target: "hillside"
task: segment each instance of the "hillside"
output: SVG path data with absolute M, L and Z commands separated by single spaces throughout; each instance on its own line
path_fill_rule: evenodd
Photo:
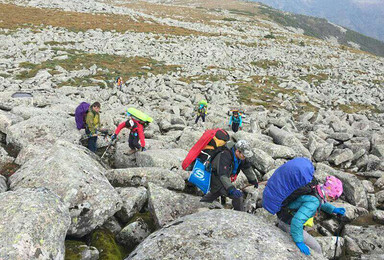
M 254 2 L 227 0 L 147 0 L 143 1 L 107 0 L 0 0 L 0 210 L 3 214 L 0 223 L 0 259 L 224 259 L 308 259 L 292 241 L 291 235 L 276 227 L 277 218 L 262 207 L 263 191 L 277 168 L 299 156 L 316 169 L 314 175 L 322 184 L 330 174 L 343 182 L 343 192 L 338 200 L 329 203 L 345 210 L 345 214 L 338 218 L 330 207 L 316 215 L 314 226 L 305 229 L 314 237 L 317 251 L 310 249 L 310 259 L 373 259 L 383 256 L 384 219 L 384 58 L 363 50 L 363 44 L 340 45 L 342 29 L 325 21 L 283 13 Z M 229 132 L 231 144 L 243 140 L 248 148 L 247 159 L 242 147 L 226 152 L 225 169 L 221 178 L 229 186 L 221 188 L 221 180 L 216 182 L 221 194 L 233 198 L 201 202 L 203 193 L 189 181 L 190 171 L 183 170 L 182 164 L 189 151 L 207 129 L 222 128 Z M 94 105 L 86 114 L 87 125 L 95 124 L 95 134 L 78 128 L 75 119 L 84 117 L 75 111 L 83 101 Z M 127 114 L 128 108 L 136 108 L 153 118 L 153 122 L 142 129 L 138 120 Z M 236 109 L 241 110 L 242 124 L 238 131 L 230 125 L 229 116 Z M 208 102 L 205 123 L 198 116 L 198 105 L 203 99 Z M 322 41 L 324 31 L 331 31 L 334 36 Z M 232 183 L 235 162 L 240 172 Z M 122 86 L 117 86 L 117 77 L 122 77 Z
M 321 1 L 307 0 L 260 0 L 260 2 L 286 12 L 324 18 L 334 23 L 382 41 L 384 41 L 384 32 L 383 28 L 384 18 L 384 3 L 380 0 L 372 0 L 368 1 L 360 0 L 341 0 L 337 1 L 325 0 Z
M 261 10 L 261 13 L 266 15 L 274 21 L 284 26 L 289 27 L 299 28 L 303 30 L 305 35 L 311 36 L 325 40 L 332 40 L 344 45 L 357 48 L 374 54 L 380 56 L 384 56 L 384 42 L 364 35 L 355 31 L 331 23 L 325 19 L 283 12 L 279 11 L 268 6 L 264 6 Z

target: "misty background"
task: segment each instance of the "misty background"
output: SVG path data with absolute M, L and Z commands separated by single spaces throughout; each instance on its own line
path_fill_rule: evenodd
M 343 26 L 379 40 L 384 42 L 384 0 L 254 0 L 256 1 L 270 6 L 277 9 L 289 12 L 324 18 L 333 23 Z

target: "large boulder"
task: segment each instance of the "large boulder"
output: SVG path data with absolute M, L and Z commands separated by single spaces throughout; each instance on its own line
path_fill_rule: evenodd
M 136 153 L 136 162 L 139 167 L 159 167 L 169 169 L 177 168 L 181 168 L 182 161 L 184 160 L 188 152 L 182 149 L 161 149 L 159 150 L 148 150 L 144 152 L 140 152 Z
M 291 148 L 286 146 L 280 145 L 275 144 L 264 141 L 263 135 L 247 133 L 243 131 L 241 131 L 233 135 L 233 137 L 236 141 L 242 139 L 247 140 L 250 144 L 252 148 L 256 148 L 261 150 L 267 153 L 275 159 L 282 158 L 287 159 L 291 159 L 299 155 L 298 154 L 293 148 Z
M 46 115 L 42 116 L 36 116 L 29 119 L 13 125 L 9 127 L 6 132 L 7 136 L 7 142 L 22 148 L 32 143 L 33 144 L 37 139 L 43 138 L 53 143 L 59 139 L 68 141 L 72 143 L 77 143 L 81 137 L 81 133 L 76 129 L 74 118 L 64 118 L 57 115 Z
M 11 191 L 0 194 L 0 209 L 1 213 L 0 228 L 0 259 L 54 259 L 63 260 L 65 252 L 64 243 L 67 231 L 70 225 L 70 217 L 68 209 L 56 194 L 43 187 L 38 189 L 21 189 L 17 191 Z
M 116 187 L 143 186 L 148 187 L 148 182 L 151 182 L 163 187 L 171 189 L 180 190 L 184 190 L 185 186 L 184 178 L 180 173 L 163 168 L 157 167 L 134 167 L 136 168 L 118 169 L 111 169 L 106 172 L 106 176 L 112 185 Z
M 192 147 L 199 139 L 203 134 L 203 131 L 192 131 L 192 128 L 190 127 L 186 128 L 185 128 L 178 142 L 178 147 L 189 151 Z
M 272 126 L 269 127 L 269 134 L 272 138 L 273 136 L 274 143 L 281 145 L 284 145 L 292 148 L 298 151 L 298 156 L 304 157 L 311 158 L 311 155 L 309 151 L 303 145 L 300 141 L 300 140 L 295 137 L 295 135 L 272 125 Z
M 323 182 L 328 175 L 332 175 L 338 178 L 342 181 L 343 185 L 343 197 L 345 197 L 345 200 L 353 205 L 367 209 L 368 209 L 368 203 L 367 196 L 366 192 L 362 183 L 355 175 L 333 169 L 333 168 L 321 163 L 316 163 L 316 176 L 320 182 Z
M 2 110 L 0 110 L 0 132 L 5 133 L 6 133 L 8 128 L 14 124 L 21 122 L 23 119 L 22 117 L 9 112 L 6 112 Z
M 209 206 L 209 204 L 200 202 L 201 197 L 194 196 L 187 194 L 174 192 L 163 188 L 152 183 L 148 183 L 148 206 L 153 217 L 154 215 L 155 222 L 158 227 L 161 227 L 170 222 L 180 217 L 197 212 L 201 208 Z
M 292 241 L 289 234 L 285 233 L 276 227 L 265 222 L 263 218 L 246 213 L 230 210 L 211 210 L 190 215 L 177 219 L 160 230 L 153 233 L 144 240 L 126 259 L 199 259 L 266 259 L 270 260 L 287 259 L 326 259 L 326 258 L 312 251 L 310 256 L 303 255 Z
M 360 226 L 346 225 L 343 232 L 343 236 L 345 237 L 348 242 L 346 244 L 346 250 L 347 254 L 355 256 L 360 256 L 364 251 L 364 254 L 379 254 L 384 255 L 384 249 L 382 245 L 384 244 L 384 226 L 380 225 Z
M 67 234 L 75 236 L 83 236 L 93 230 L 96 226 L 101 225 L 111 216 L 115 214 L 121 207 L 121 200 L 119 195 L 104 176 L 105 170 L 94 158 L 95 155 L 85 148 L 65 141 L 58 141 L 53 147 L 42 155 L 28 161 L 16 172 L 9 178 L 10 190 L 16 190 L 34 187 L 47 187 L 60 196 L 71 213 L 72 222 Z
M 121 210 L 116 213 L 116 216 L 124 222 L 128 222 L 131 217 L 135 214 L 139 212 L 147 201 L 147 192 L 146 188 L 142 187 L 134 188 L 136 187 L 128 187 L 126 188 L 118 188 L 116 189 L 119 194 L 120 195 L 123 202 L 123 204 Z
M 0 170 L 6 165 L 13 162 L 14 160 L 14 158 L 8 155 L 7 151 L 4 148 L 0 146 Z

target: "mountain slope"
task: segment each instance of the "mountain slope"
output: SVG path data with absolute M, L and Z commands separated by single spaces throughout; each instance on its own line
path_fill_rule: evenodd
M 382 42 L 349 29 L 330 23 L 326 19 L 313 17 L 302 15 L 288 13 L 277 10 L 266 5 L 262 5 L 260 8 L 262 14 L 267 15 L 272 20 L 284 26 L 289 26 L 302 29 L 304 30 L 304 34 L 310 36 L 326 40 L 335 39 L 341 44 L 356 48 L 357 47 L 364 51 L 370 52 L 376 55 L 384 56 L 384 42 Z
M 309 0 L 257 0 L 257 1 L 281 10 L 290 12 L 318 17 L 325 18 L 332 22 L 346 27 L 382 41 L 384 40 L 384 30 L 383 26 L 384 22 L 384 2 L 377 0 L 368 1 L 350 0 L 340 0 L 336 1 L 328 0 L 317 1 Z

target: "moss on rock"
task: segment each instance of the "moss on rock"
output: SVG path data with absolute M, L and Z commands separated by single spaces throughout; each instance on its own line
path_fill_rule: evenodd
M 116 243 L 114 235 L 111 231 L 104 229 L 95 229 L 91 235 L 91 246 L 92 246 L 96 247 L 99 251 L 99 259 L 102 260 L 121 260 L 124 258 L 125 254 L 120 246 Z
M 86 249 L 87 249 L 87 245 L 83 242 L 74 240 L 66 240 L 65 243 L 65 260 L 81 260 L 82 258 L 82 251 Z
M 132 223 L 137 221 L 137 220 L 141 218 L 147 225 L 151 233 L 155 231 L 156 231 L 156 225 L 154 220 L 150 212 L 145 212 L 143 213 L 138 213 L 133 216 L 129 221 L 127 224 L 128 225 Z

